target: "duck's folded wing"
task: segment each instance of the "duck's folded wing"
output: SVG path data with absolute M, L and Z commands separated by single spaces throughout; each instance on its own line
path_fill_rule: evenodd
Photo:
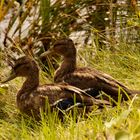
M 58 105 L 63 107 L 61 108 L 67 108 L 67 107 L 72 105 L 76 103 L 80 103 L 86 106 L 93 105 L 110 105 L 110 102 L 109 102 L 105 100 L 98 100 L 94 98 L 88 94 L 83 90 L 80 89 L 73 86 L 72 86 L 65 84 L 55 84 L 55 86 L 53 85 L 48 86 L 47 84 L 47 88 L 45 88 L 43 86 L 41 90 L 41 86 L 40 89 L 41 91 L 42 89 L 42 93 L 40 96 L 45 99 L 45 97 L 48 101 L 50 105 L 50 106 L 54 106 Z M 43 87 L 44 89 L 43 91 Z
M 67 91 L 65 95 L 67 98 L 72 98 L 74 101 L 74 97 L 78 103 L 79 102 L 80 102 L 86 105 L 96 105 L 94 104 L 98 105 L 102 105 L 100 104 L 104 105 L 102 104 L 110 105 L 110 102 L 106 101 L 107 100 L 102 100 L 96 99 L 90 95 L 85 92 L 85 91 L 73 86 L 68 85 L 66 86 L 60 85 L 63 90 L 66 91 Z

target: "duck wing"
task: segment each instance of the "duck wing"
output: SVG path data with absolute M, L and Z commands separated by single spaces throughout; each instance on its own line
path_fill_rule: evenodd
M 125 100 L 128 100 L 128 95 L 127 97 L 126 93 L 129 95 L 136 94 L 140 94 L 140 91 L 136 90 L 131 90 L 129 89 L 124 85 L 109 75 L 102 72 L 95 70 L 97 69 L 83 68 L 78 68 L 72 73 L 68 74 L 63 77 L 64 81 L 69 84 L 77 87 L 82 89 L 86 89 L 90 88 L 94 89 L 93 92 L 89 92 L 92 96 L 96 97 L 98 93 L 99 95 L 99 91 L 103 91 L 108 95 L 110 95 L 113 99 L 118 100 L 119 87 L 121 89 L 120 92 Z
M 85 92 L 85 91 L 80 89 L 73 86 L 71 86 L 63 83 L 61 84 L 56 84 L 52 85 L 52 84 L 45 86 L 39 87 L 38 91 L 39 90 L 42 90 L 42 92 L 40 96 L 44 98 L 47 98 L 50 104 L 50 106 L 54 106 L 61 102 L 61 103 L 63 102 L 65 107 L 65 104 L 71 105 L 78 102 L 79 103 L 81 103 L 86 106 L 87 105 L 95 105 L 95 104 L 100 106 L 101 105 L 110 105 L 110 102 L 104 100 L 100 100 L 96 99 L 90 95 Z

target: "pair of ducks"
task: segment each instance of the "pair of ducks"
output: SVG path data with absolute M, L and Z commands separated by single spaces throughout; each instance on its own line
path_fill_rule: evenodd
M 61 65 L 56 71 L 54 78 L 55 84 L 48 84 L 39 86 L 39 69 L 36 63 L 33 59 L 28 56 L 25 56 L 14 61 L 14 63 L 10 63 L 11 67 L 12 67 L 12 71 L 10 75 L 6 80 L 1 83 L 7 82 L 17 77 L 27 77 L 21 88 L 17 94 L 17 105 L 20 111 L 27 114 L 27 115 L 32 116 L 36 119 L 40 118 L 40 111 L 48 113 L 48 106 L 45 105 L 49 103 L 49 110 L 53 111 L 57 109 L 61 112 L 60 110 L 64 111 L 68 111 L 75 107 L 82 109 L 86 107 L 88 112 L 93 105 L 103 106 L 111 104 L 107 101 L 94 98 L 101 92 L 99 91 L 104 91 L 106 94 L 111 96 L 114 100 L 118 101 L 118 88 L 120 87 L 125 91 L 121 91 L 122 98 L 125 100 L 129 99 L 126 94 L 130 95 L 140 93 L 140 91 L 131 90 L 126 87 L 122 84 L 117 81 L 110 76 L 94 69 L 87 68 L 76 68 L 76 49 L 72 40 L 70 39 L 61 39 L 56 41 L 53 47 L 46 52 L 40 55 L 41 58 L 51 53 L 56 53 L 63 56 L 64 60 Z

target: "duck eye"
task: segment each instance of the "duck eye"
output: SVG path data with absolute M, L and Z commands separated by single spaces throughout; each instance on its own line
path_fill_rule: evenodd
M 49 49 L 53 48 L 56 48 L 57 46 L 57 44 L 54 45 L 54 46 Z
M 62 43 L 58 43 L 54 45 L 54 47 L 58 47 L 58 46 L 62 45 Z
M 20 63 L 14 66 L 14 70 L 15 70 L 23 65 L 27 64 L 25 63 Z
M 16 64 L 18 65 L 15 65 L 13 69 L 15 70 L 21 66 L 21 64 Z

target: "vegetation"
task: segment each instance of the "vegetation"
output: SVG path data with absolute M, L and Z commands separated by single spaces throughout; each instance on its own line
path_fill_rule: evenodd
M 40 122 L 35 122 L 29 118 L 23 118 L 23 115 L 19 115 L 19 111 L 17 110 L 15 98 L 16 94 L 22 83 L 24 79 L 18 78 L 7 85 L 8 86 L 1 87 L 0 94 L 1 92 L 0 109 L 0 138 L 3 139 L 38 139 L 48 139 L 53 140 L 58 139 L 67 139 L 71 140 L 76 139 L 113 139 L 114 137 L 118 140 L 125 138 L 126 139 L 131 139 L 138 140 L 140 137 L 139 129 L 140 131 L 140 113 L 139 108 L 140 104 L 140 100 L 138 96 L 135 96 L 133 99 L 122 104 L 118 103 L 116 107 L 110 108 L 105 108 L 100 111 L 95 109 L 93 112 L 88 115 L 88 118 L 84 118 L 83 116 L 79 116 L 76 123 L 73 116 L 65 116 L 64 122 L 61 122 L 55 115 L 51 114 L 45 119 Z M 130 88 L 135 89 L 139 89 L 140 84 L 139 83 L 140 73 L 139 68 L 140 70 L 140 66 L 139 59 L 140 61 L 139 51 L 133 52 L 132 48 L 126 44 L 122 44 L 122 49 L 118 51 L 113 55 L 111 51 L 105 50 L 96 52 L 96 58 L 89 54 L 93 53 L 94 49 L 91 49 L 84 51 L 81 49 L 78 53 L 80 65 L 84 65 L 86 64 L 90 66 L 101 70 L 110 74 L 124 83 Z M 6 75 L 4 70 L 8 68 L 4 66 L 1 69 L 1 77 L 4 78 L 2 75 Z M 41 73 L 41 83 L 45 83 L 45 81 Z M 123 50 L 127 46 L 127 52 Z
M 121 27 L 118 40 L 114 40 L 115 25 L 106 22 L 103 26 L 99 25 L 99 21 L 98 17 L 102 18 L 99 13 L 103 9 L 98 6 L 97 16 L 94 15 L 88 12 L 89 16 L 85 20 L 83 15 L 78 14 L 74 11 L 82 10 L 86 7 L 90 9 L 90 5 L 94 5 L 96 1 L 88 0 L 80 0 L 70 1 L 68 0 L 64 5 L 58 0 L 51 5 L 49 0 L 39 2 L 39 0 L 30 0 L 22 4 L 19 11 L 17 11 L 16 16 L 12 16 L 5 34 L 7 38 L 5 46 L 5 50 L 13 54 L 16 50 L 17 54 L 22 50 L 27 53 L 23 48 L 26 44 L 29 51 L 33 56 L 34 52 L 33 48 L 37 49 L 39 47 L 38 42 L 42 41 L 45 51 L 50 44 L 52 38 L 56 39 L 57 37 L 64 36 L 69 36 L 71 32 L 83 30 L 83 25 L 88 25 L 88 29 L 85 31 L 88 39 L 88 32 L 91 38 L 91 42 L 90 46 L 85 39 L 85 47 L 78 48 L 78 64 L 81 66 L 87 66 L 95 68 L 111 75 L 132 89 L 139 89 L 140 85 L 139 78 L 140 80 L 140 49 L 137 43 L 129 42 L 123 31 L 127 28 L 120 22 L 120 27 Z M 114 140 L 127 140 L 131 139 L 136 140 L 140 140 L 140 100 L 139 96 L 134 96 L 133 99 L 123 103 L 118 102 L 116 107 L 110 108 L 105 108 L 101 110 L 94 109 L 88 116 L 87 118 L 75 114 L 74 116 L 66 115 L 63 122 L 59 120 L 55 114 L 50 114 L 44 118 L 39 122 L 37 122 L 20 113 L 16 105 L 16 94 L 20 88 L 24 79 L 18 78 L 5 85 L 0 85 L 0 139 L 5 140 L 9 139 L 14 140 L 18 139 L 33 140 L 31 139 L 40 140 L 54 140 L 58 139 L 62 140 L 95 140 Z M 5 59 L 5 51 L 0 50 L 0 80 L 5 78 L 10 68 L 7 65 Z M 2 21 L 8 11 L 14 4 L 14 0 L 6 6 L 7 2 L 6 0 L 0 0 L 0 21 Z M 127 22 L 132 28 L 139 27 L 139 17 L 135 15 L 140 13 L 135 13 L 133 17 L 131 14 L 131 20 Z M 43 84 L 48 82 L 52 83 L 52 77 L 41 70 L 40 77 L 40 83 Z M 21 28 L 29 17 L 30 16 L 34 17 L 30 24 L 28 34 L 23 38 L 24 32 Z M 109 40 L 102 31 L 109 25 L 111 25 L 110 32 L 111 34 Z M 20 21 L 13 33 L 11 37 L 9 33 L 14 24 L 19 17 Z M 131 0 L 134 12 L 137 12 L 136 6 L 135 4 L 136 0 Z M 77 25 L 75 20 L 83 17 L 83 22 Z M 100 44 L 100 39 L 106 40 L 106 44 Z M 50 72 L 53 75 L 54 70 L 50 65 Z M 47 13 L 42 13 L 47 6 Z M 111 20 L 113 24 L 116 17 L 112 16 L 113 20 Z M 93 25 L 95 24 L 99 26 L 94 29 Z M 17 31 L 19 34 L 18 38 L 16 35 Z M 13 47 L 7 48 L 8 45 Z M 113 11 L 114 15 L 117 12 Z M 90 20 L 95 22 L 96 23 L 90 22 Z M 22 7 L 24 11 L 22 14 Z M 8 40 L 10 43 L 7 45 Z M 78 116 L 77 120 L 74 119 Z M 117 1 L 113 1 L 114 4 Z M 120 10 L 119 8 L 114 10 Z M 122 20 L 120 15 L 120 21 Z M 108 7 L 107 10 L 111 8 Z

